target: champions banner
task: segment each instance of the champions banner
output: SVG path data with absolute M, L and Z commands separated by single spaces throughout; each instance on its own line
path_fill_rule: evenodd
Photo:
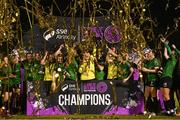
M 136 88 L 137 89 L 132 91 L 129 86 L 123 85 L 120 82 L 120 80 L 116 80 L 112 81 L 106 80 L 100 81 L 96 80 L 92 80 L 90 81 L 65 81 L 61 82 L 59 86 L 55 92 L 47 96 L 44 95 L 44 87 L 42 87 L 44 83 L 43 81 L 38 85 L 40 85 L 39 90 L 41 91 L 37 91 L 37 83 L 35 82 L 28 82 L 27 108 L 27 115 L 61 115 L 78 113 L 81 114 L 136 114 L 143 113 L 144 109 L 144 106 L 143 93 L 140 86 L 139 84 Z

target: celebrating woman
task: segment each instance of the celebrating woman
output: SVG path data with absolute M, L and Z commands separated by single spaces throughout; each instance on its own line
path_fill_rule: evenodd
M 91 55 L 91 51 L 87 50 L 85 50 L 83 54 L 83 59 L 79 68 L 79 73 L 81 74 L 80 77 L 81 80 L 94 80 L 95 78 L 95 55 Z M 95 53 L 96 50 L 94 49 L 93 53 Z
M 9 114 L 10 112 L 10 107 L 9 109 L 10 105 L 10 100 L 12 93 L 12 79 L 10 79 L 15 77 L 12 73 L 12 69 L 10 65 L 9 60 L 7 56 L 4 56 L 2 62 L 0 66 L 2 72 L 1 75 L 3 79 L 0 79 L 4 82 L 2 82 L 3 90 L 4 98 L 4 102 L 5 110 L 6 114 Z
M 146 73 L 145 84 L 145 95 L 144 93 L 145 99 L 145 113 L 146 115 L 147 111 L 152 113 L 149 115 L 156 115 L 156 111 L 158 106 L 156 105 L 158 105 L 157 94 L 157 83 L 158 79 L 157 74 L 158 70 L 160 67 L 160 62 L 157 58 L 156 59 L 154 54 L 153 52 L 150 48 L 146 48 L 145 50 L 144 48 L 144 54 L 147 61 L 144 64 L 144 65 L 141 70 Z M 151 103 L 152 103 L 150 108 L 146 107 Z M 148 99 L 149 97 L 150 99 L 150 100 Z
M 175 57 L 175 53 L 174 49 L 172 52 L 167 42 L 165 42 L 165 39 L 161 39 L 162 43 L 163 42 L 165 46 L 164 53 L 164 55 L 166 59 L 166 61 L 165 66 L 164 66 L 162 75 L 160 83 L 160 89 L 163 95 L 165 107 L 167 115 L 173 115 L 175 114 L 174 107 L 172 101 L 170 97 L 170 93 L 172 86 L 173 81 L 172 80 L 173 71 L 174 71 L 177 61 Z M 180 55 L 179 52 L 175 52 L 179 55 Z

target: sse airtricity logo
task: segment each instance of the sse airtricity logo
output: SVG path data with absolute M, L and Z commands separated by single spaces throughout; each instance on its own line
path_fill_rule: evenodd
M 68 85 L 66 84 L 64 84 L 61 88 L 61 89 L 63 92 L 67 90 L 68 89 Z

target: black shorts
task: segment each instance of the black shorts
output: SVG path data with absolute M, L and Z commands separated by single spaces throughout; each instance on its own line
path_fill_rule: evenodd
M 173 82 L 171 77 L 163 77 L 162 79 L 161 77 L 160 84 L 160 88 L 170 88 L 171 90 Z
M 158 85 L 158 84 L 157 80 L 153 80 L 155 81 L 147 81 L 145 84 L 145 86 L 152 87 L 157 87 Z

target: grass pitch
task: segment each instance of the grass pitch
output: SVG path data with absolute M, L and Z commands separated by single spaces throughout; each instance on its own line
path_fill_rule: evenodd
M 75 114 L 73 115 L 65 115 L 49 116 L 33 116 L 19 115 L 7 116 L 9 117 L 5 116 L 1 116 L 0 119 L 21 119 L 25 120 L 36 119 L 40 120 L 41 118 L 41 120 L 46 119 L 71 119 L 69 120 L 74 119 L 78 119 L 82 120 L 89 119 L 122 119 L 131 120 L 136 119 L 136 120 L 140 119 L 144 120 L 149 119 L 164 120 L 165 119 L 170 120 L 174 120 L 174 119 L 178 120 L 178 119 L 180 120 L 180 117 L 178 116 L 152 116 L 150 119 L 148 115 L 130 115 L 132 116 L 128 115 L 101 115 L 87 114 L 87 115 L 85 114 L 81 115 L 83 114 L 78 115 L 80 114 Z

